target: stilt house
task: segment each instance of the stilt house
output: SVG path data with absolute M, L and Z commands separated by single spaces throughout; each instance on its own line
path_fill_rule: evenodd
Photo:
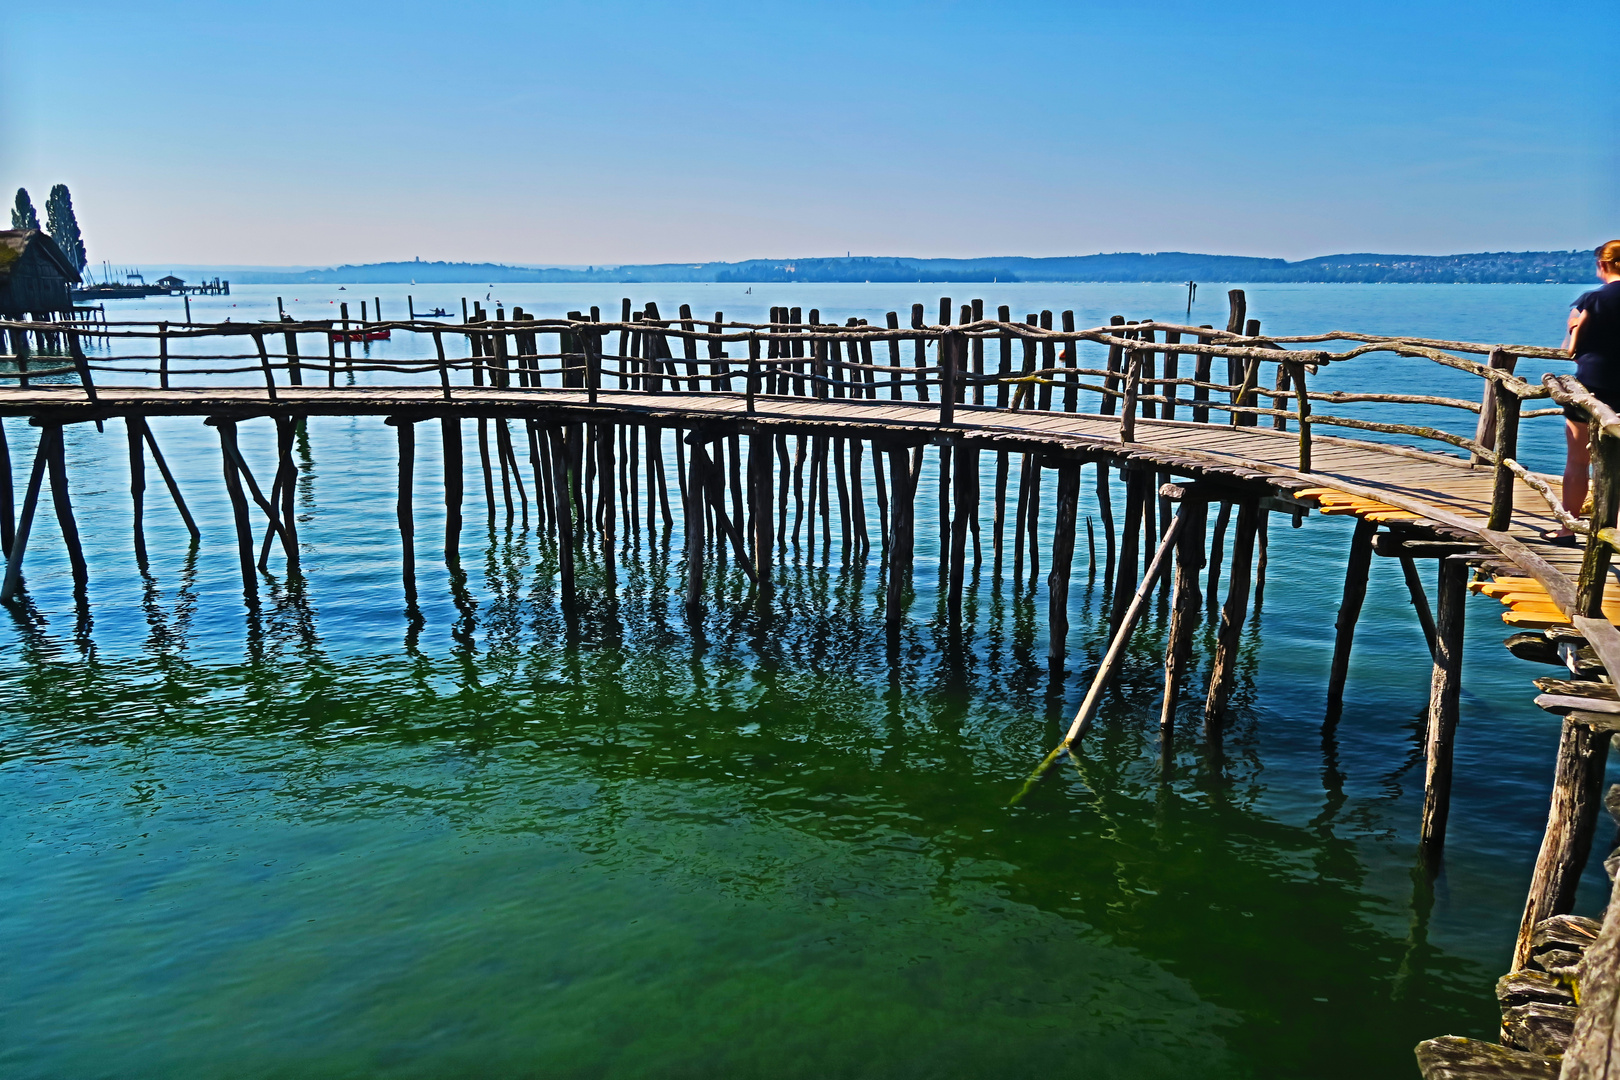
M 71 314 L 73 307 L 71 286 L 81 281 L 80 275 L 50 236 L 41 230 L 0 230 L 0 318 L 22 319 L 34 314 L 59 313 Z

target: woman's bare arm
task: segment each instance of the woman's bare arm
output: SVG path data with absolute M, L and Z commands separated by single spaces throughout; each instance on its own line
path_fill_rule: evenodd
M 1578 345 L 1579 333 L 1587 317 L 1587 312 L 1580 310 L 1572 310 L 1568 322 L 1568 328 L 1562 347 L 1571 357 L 1578 355 Z

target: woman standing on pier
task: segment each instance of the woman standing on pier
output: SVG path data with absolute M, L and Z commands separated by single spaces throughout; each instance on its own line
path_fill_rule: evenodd
M 1597 274 L 1604 285 L 1581 296 L 1572 306 L 1563 347 L 1576 361 L 1578 380 L 1599 400 L 1620 410 L 1620 240 L 1611 240 L 1596 250 Z M 1565 510 L 1579 517 L 1589 489 L 1589 436 L 1585 413 L 1576 408 L 1566 407 L 1566 466 L 1564 470 L 1562 500 Z M 1565 546 L 1576 546 L 1574 533 L 1562 529 L 1547 535 L 1552 542 Z

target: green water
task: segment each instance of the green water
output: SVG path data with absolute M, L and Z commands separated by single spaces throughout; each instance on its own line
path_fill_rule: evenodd
M 8 1077 L 1161 1077 L 1415 1076 L 1410 1047 L 1442 1032 L 1494 1037 L 1493 981 L 1505 968 L 1546 805 L 1557 727 L 1530 704 L 1532 668 L 1507 656 L 1494 604 L 1471 604 L 1456 795 L 1444 873 L 1432 885 L 1414 872 L 1427 666 L 1398 570 L 1377 561 L 1342 720 L 1324 729 L 1321 698 L 1349 523 L 1314 517 L 1297 531 L 1274 519 L 1264 604 L 1249 623 L 1229 734 L 1219 753 L 1203 745 L 1196 724 L 1213 623 L 1199 639 L 1170 772 L 1161 774 L 1156 726 L 1165 612 L 1153 612 L 1081 758 L 1016 810 L 1005 803 L 1072 713 L 1104 645 L 1104 591 L 1078 553 L 1070 660 L 1054 679 L 1045 666 L 1045 591 L 993 580 L 987 560 L 969 596 L 967 636 L 957 647 L 940 630 L 938 577 L 920 505 L 917 586 L 897 648 L 883 634 L 878 568 L 785 559 L 771 616 L 751 615 L 736 571 L 719 575 L 699 623 L 679 610 L 681 535 L 626 546 L 614 602 L 585 568 L 586 611 L 572 628 L 558 616 L 549 549 L 519 526 L 488 533 L 472 498 L 459 577 L 437 561 L 437 440 L 419 441 L 420 622 L 400 601 L 389 432 L 378 420 L 312 419 L 299 457 L 306 582 L 268 579 L 260 611 L 243 611 L 212 434 L 192 419 L 154 423 L 205 531 L 195 556 L 153 492 L 146 574 L 129 557 L 122 431 L 70 428 L 67 453 L 93 578 L 87 602 L 75 605 L 52 521 L 42 518 L 29 559 L 29 604 L 0 625 L 0 1073 Z M 15 460 L 30 460 L 33 432 L 6 420 Z M 270 436 L 248 424 L 243 443 L 259 469 Z M 1583 886 L 1582 911 L 1603 903 L 1596 859 Z

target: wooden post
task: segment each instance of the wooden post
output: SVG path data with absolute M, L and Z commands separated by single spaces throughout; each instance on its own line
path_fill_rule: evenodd
M 1209 387 L 1205 385 L 1196 385 L 1193 390 L 1192 420 L 1197 423 L 1207 423 L 1209 419 L 1209 408 L 1202 403 L 1209 401 Z M 1194 357 L 1195 366 L 1194 373 L 1195 383 L 1209 383 L 1211 378 L 1212 355 L 1206 352 L 1197 352 Z M 1209 344 L 1211 340 L 1210 335 L 1202 334 L 1198 338 L 1199 344 Z M 1209 324 L 1203 324 L 1200 329 L 1213 329 Z
M 1077 507 L 1080 484 L 1081 465 L 1076 460 L 1059 459 L 1055 509 L 1056 518 L 1052 542 L 1051 566 L 1048 577 L 1049 607 L 1049 639 L 1048 660 L 1054 663 L 1061 662 L 1066 654 L 1068 627 L 1068 596 L 1075 540 Z
M 1134 442 L 1134 437 L 1137 408 L 1137 400 L 1144 353 L 1133 349 L 1129 355 L 1125 378 L 1124 393 L 1120 423 L 1119 440 L 1123 443 Z
M 402 576 L 404 593 L 408 605 L 414 606 L 417 599 L 415 576 L 414 521 L 412 501 L 415 441 L 414 436 L 414 421 L 408 418 L 392 417 L 385 422 L 396 428 L 398 441 L 398 488 L 396 504 L 396 516 L 402 542 Z
M 299 572 L 300 556 L 296 530 L 296 492 L 298 472 L 293 454 L 296 435 L 297 419 L 291 416 L 279 415 L 274 418 L 278 436 L 278 469 L 274 486 L 279 488 L 281 496 L 279 531 L 286 560 L 288 575 Z
M 1202 602 L 1199 586 L 1199 575 L 1204 563 L 1204 533 L 1208 504 L 1202 496 L 1187 490 L 1182 497 L 1178 516 L 1184 523 L 1177 547 L 1176 582 L 1164 662 L 1165 680 L 1160 722 L 1161 756 L 1167 763 L 1173 754 L 1175 713 L 1186 666 L 1190 656 L 1194 633 L 1201 620 Z
M 68 330 L 67 337 L 71 356 L 78 373 L 82 387 L 89 401 L 95 404 L 98 398 L 87 359 L 83 353 L 78 333 L 74 330 Z
M 551 450 L 550 455 L 558 501 L 557 528 L 558 558 L 560 579 L 559 594 L 560 605 L 565 614 L 572 614 L 575 608 L 574 543 L 574 523 L 577 500 L 570 478 L 569 462 L 573 460 L 561 426 L 553 426 L 545 429 Z
M 908 447 L 896 446 L 889 450 L 891 501 L 890 523 L 891 535 L 885 613 L 886 623 L 891 628 L 897 628 L 902 620 L 902 602 L 905 586 L 911 572 L 914 537 L 914 500 L 916 475 L 911 466 L 911 455 Z
M 200 531 L 192 517 L 175 480 L 147 423 L 144 418 L 137 418 L 143 436 L 174 503 L 187 529 L 193 544 L 200 539 Z
M 1184 520 L 1178 515 L 1166 532 L 1118 628 L 1113 633 L 1108 650 L 1075 717 L 1064 738 L 1056 748 L 1046 756 L 1010 803 L 1017 804 L 1049 770 L 1059 757 L 1072 751 L 1090 728 L 1104 689 L 1122 666 L 1126 645 L 1149 600 L 1158 576 L 1164 571 L 1168 554 L 1175 544 L 1184 525 Z
M 244 591 L 250 599 L 256 596 L 257 581 L 253 553 L 253 534 L 248 506 L 234 452 L 236 441 L 236 424 L 234 420 L 214 420 L 221 440 L 224 477 L 237 534 L 239 559 Z
M 1300 362 L 1291 362 L 1288 366 L 1291 373 L 1291 379 L 1296 397 L 1296 413 L 1298 420 L 1298 451 L 1299 471 L 1304 472 L 1312 472 L 1312 455 L 1310 409 L 1307 390 L 1305 366 Z
M 1330 716 L 1336 717 L 1341 709 L 1354 633 L 1365 598 L 1372 553 L 1372 541 L 1378 525 L 1364 518 L 1357 518 L 1352 536 L 1341 603 L 1335 624 L 1336 636 L 1327 689 L 1327 708 Z
M 695 615 L 702 609 L 705 514 L 702 494 L 706 478 L 702 469 L 707 457 L 695 446 L 694 452 L 689 455 L 689 472 L 687 484 L 687 496 L 684 503 L 684 524 L 686 567 L 686 584 L 685 605 L 689 614 Z
M 76 592 L 82 592 L 87 586 L 87 567 L 83 556 L 81 540 L 72 508 L 65 466 L 65 449 L 61 424 L 55 424 L 50 443 L 50 454 L 47 463 L 54 508 L 69 557 Z
M 1403 552 L 1399 556 L 1399 560 L 1407 587 L 1432 659 L 1438 659 L 1437 631 L 1426 593 L 1413 558 L 1410 554 Z
M 751 434 L 749 438 L 748 472 L 750 493 L 754 567 L 761 605 L 768 602 L 773 585 L 772 540 L 773 513 L 772 496 L 773 439 L 768 434 Z M 753 345 L 757 351 L 757 340 Z
M 1597 537 L 1601 530 L 1614 528 L 1620 503 L 1620 440 L 1605 435 L 1596 422 L 1588 424 L 1591 448 L 1592 481 L 1591 488 L 1592 512 L 1590 520 L 1591 536 Z M 1611 547 L 1606 543 L 1590 542 L 1585 545 L 1585 553 L 1579 575 L 1577 591 L 1577 614 L 1595 618 L 1601 617 L 1601 606 L 1611 559 Z
M 1497 380 L 1486 377 L 1484 381 L 1479 418 L 1476 426 L 1475 441 L 1482 446 L 1495 447 L 1499 422 L 1499 406 L 1498 395 L 1500 388 Z M 1488 368 L 1510 374 L 1514 373 L 1518 357 L 1496 346 L 1488 355 L 1486 364 Z M 1485 464 L 1485 457 L 1474 451 L 1470 459 L 1472 464 Z
M 978 469 L 978 448 L 966 445 L 957 445 L 953 453 L 955 514 L 952 530 L 950 550 L 950 576 L 948 602 L 948 625 L 953 632 L 960 632 L 962 600 L 965 580 L 965 558 L 970 519 L 977 515 L 979 498 Z
M 130 490 L 132 502 L 132 534 L 134 550 L 138 565 L 144 566 L 147 559 L 144 531 L 145 456 L 139 418 L 126 416 L 125 421 L 130 473 Z M 8 505 L 4 518 L 0 520 L 0 526 L 9 526 L 10 516 Z M 11 543 L 8 538 L 4 545 L 8 551 Z M 9 462 L 5 472 L 9 475 Z
M 32 524 L 36 511 L 43 480 L 51 453 L 50 446 L 52 427 L 42 427 L 34 462 L 18 522 L 16 534 L 11 548 L 7 555 L 7 563 L 4 578 L 0 585 L 0 603 L 9 603 L 14 600 L 21 583 L 21 571 Z
M 289 385 L 302 386 L 302 373 L 296 333 L 288 331 L 284 333 L 284 343 L 287 360 Z M 284 317 L 286 321 L 293 321 L 289 318 Z
M 597 429 L 598 475 L 600 482 L 603 583 L 610 596 L 616 585 L 616 557 L 614 509 L 615 492 L 613 480 L 615 468 L 614 442 L 610 425 L 594 425 Z M 634 466 L 630 463 L 626 463 L 628 468 Z
M 1258 508 L 1255 500 L 1249 497 L 1240 503 L 1233 546 L 1227 598 L 1222 614 L 1216 654 L 1212 667 L 1204 717 L 1205 735 L 1212 740 L 1219 738 L 1234 678 L 1243 625 L 1247 615 L 1250 584 L 1250 570 L 1258 519 Z
M 1495 387 L 1495 403 L 1494 448 L 1498 456 L 1493 479 L 1493 491 L 1488 527 L 1497 531 L 1507 531 L 1512 518 L 1514 488 L 1516 479 L 1507 462 L 1517 454 L 1516 446 L 1521 406 L 1520 399 L 1510 388 Z
M 1537 924 L 1550 917 L 1573 912 L 1579 880 L 1588 859 L 1602 801 L 1602 786 L 1612 732 L 1597 729 L 1571 716 L 1564 718 L 1556 761 L 1549 813 L 1515 947 L 1511 971 L 1522 969 L 1529 959 L 1532 934 Z
M 954 410 L 959 382 L 959 368 L 964 347 L 965 337 L 959 330 L 949 330 L 939 340 L 938 358 L 941 375 L 940 406 L 940 425 L 949 426 L 954 423 Z
M 462 528 L 463 472 L 462 435 L 460 418 L 455 416 L 440 417 L 444 482 L 445 524 L 444 556 L 448 563 L 459 562 L 459 542 Z
M 1137 467 L 1122 468 L 1126 486 L 1126 500 L 1120 546 L 1118 568 L 1110 605 L 1110 631 L 1116 632 L 1124 615 L 1127 598 L 1132 595 L 1136 585 L 1137 561 L 1144 502 L 1150 474 Z
M 1437 656 L 1432 670 L 1426 751 L 1425 796 L 1420 840 L 1423 857 L 1431 864 L 1437 862 L 1443 849 L 1451 788 L 1453 743 L 1459 708 L 1468 566 L 1462 561 L 1442 558 L 1439 562 L 1438 611 L 1436 630 Z

